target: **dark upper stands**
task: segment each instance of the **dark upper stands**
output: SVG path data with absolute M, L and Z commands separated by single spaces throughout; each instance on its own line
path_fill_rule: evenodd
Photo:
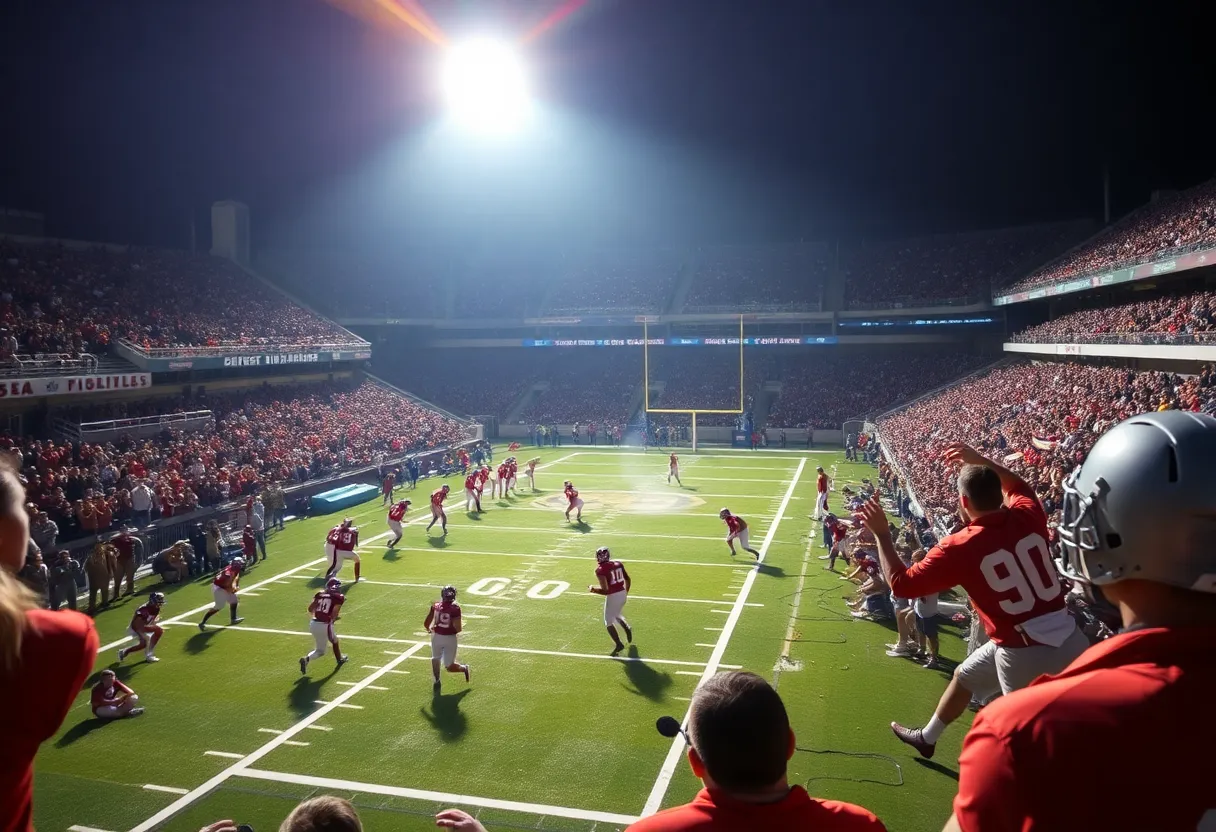
M 684 306 L 684 311 L 727 312 L 779 307 L 818 311 L 830 261 L 830 249 L 825 243 L 778 245 L 749 245 L 705 247 L 694 253 L 690 260 L 694 269 L 693 278 Z
M 1146 343 L 1208 341 L 1216 331 L 1216 291 L 1204 290 L 1129 302 L 1105 307 L 1077 309 L 1039 325 L 1030 327 L 1012 336 L 1010 341 L 1026 343 L 1142 342 Z
M 587 311 L 647 313 L 657 314 L 667 310 L 684 257 L 684 251 L 663 248 L 642 249 L 620 248 L 567 255 L 545 306 L 545 313 L 555 315 Z

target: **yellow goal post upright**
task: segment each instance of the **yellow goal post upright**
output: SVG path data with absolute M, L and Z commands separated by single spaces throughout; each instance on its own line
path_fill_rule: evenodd
M 744 411 L 744 315 L 739 315 L 739 351 L 738 364 L 739 398 L 738 407 L 729 409 L 711 408 L 652 408 L 650 404 L 649 347 L 648 322 L 643 319 L 643 351 L 644 355 L 643 370 L 644 411 L 648 415 L 652 413 L 671 414 L 685 414 L 691 416 L 691 449 L 695 454 L 698 450 L 697 418 L 699 414 L 714 414 L 741 415 Z

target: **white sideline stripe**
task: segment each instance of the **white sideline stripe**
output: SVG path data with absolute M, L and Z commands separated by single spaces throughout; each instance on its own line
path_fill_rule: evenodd
M 639 563 L 657 565 L 700 567 L 737 568 L 737 564 L 733 562 L 724 562 L 718 563 L 636 559 L 630 558 L 627 564 L 635 564 Z M 459 555 L 475 555 L 496 557 L 535 558 L 537 553 L 508 553 L 493 551 L 458 550 L 446 548 L 438 550 L 446 555 L 450 554 Z M 544 557 L 550 559 L 564 559 L 588 562 L 588 555 L 573 555 L 545 554 Z M 395 551 L 402 552 L 422 552 L 435 553 L 437 550 L 431 547 L 399 547 Z M 723 541 L 719 537 L 712 540 Z
M 285 745 L 299 747 L 306 747 L 311 746 L 309 742 L 304 741 L 286 740 L 283 744 Z M 183 794 L 185 791 L 183 789 Z
M 350 792 L 359 792 L 421 800 L 436 804 L 472 806 L 616 825 L 627 825 L 637 820 L 634 816 L 480 797 L 321 777 L 245 768 L 235 772 L 236 776 Z
M 189 790 L 184 788 L 164 786 L 153 784 L 144 784 L 142 788 L 145 790 L 182 795 L 187 794 Z
M 369 690 L 386 691 L 390 688 L 376 685 L 368 685 L 364 688 Z M 341 686 L 352 687 L 356 685 L 356 682 L 342 681 L 338 681 L 337 684 Z
M 674 672 L 677 675 L 686 675 L 699 677 L 703 674 L 695 671 L 682 671 L 678 670 Z
M 245 591 L 256 589 L 266 584 L 294 575 L 299 572 L 323 563 L 327 562 L 323 557 L 279 574 L 250 586 Z M 160 623 L 163 625 L 180 623 L 187 618 L 212 608 L 214 604 L 210 602 L 180 614 Z M 98 650 L 99 654 L 108 650 L 121 646 L 131 640 L 125 636 L 120 639 L 102 646 Z
M 263 728 L 259 728 L 257 732 L 272 734 L 277 735 L 283 733 L 283 731 L 277 729 Z
M 732 634 L 742 614 L 747 598 L 759 572 L 759 566 L 764 560 L 808 460 L 804 456 L 800 461 L 775 517 L 760 548 L 756 566 L 747 576 L 743 587 L 729 614 L 725 625 L 702 675 L 702 683 L 712 677 L 718 670 Z M 644 818 L 658 811 L 666 794 L 684 748 L 683 736 L 678 734 L 673 740 L 669 751 L 641 813 Z M 687 728 L 691 707 L 682 720 L 682 725 Z
M 335 700 L 306 716 L 281 734 L 273 737 L 262 746 L 233 764 L 130 830 L 130 832 L 149 832 L 194 803 L 231 777 L 243 771 L 306 728 L 313 727 L 315 723 L 359 692 L 361 688 L 357 686 L 343 691 Z M 371 674 L 362 681 L 366 684 L 372 684 L 388 671 L 403 662 L 424 645 L 415 645 L 399 655 L 380 670 Z
M 314 701 L 315 704 L 332 707 L 338 707 L 350 709 L 363 709 L 363 706 L 348 704 L 344 702 L 339 702 L 319 699 Z M 357 688 L 353 687 L 346 692 L 354 691 Z
M 92 827 L 77 825 L 73 825 L 68 827 L 69 832 L 107 832 L 107 830 L 103 830 Z
M 308 729 L 322 731 L 327 732 L 332 731 L 332 727 L 310 724 L 303 727 Z
M 203 753 L 207 756 L 212 756 L 239 760 L 244 758 L 245 755 L 238 753 L 208 750 Z
M 723 541 L 722 536 L 703 536 L 645 533 L 637 533 L 622 531 L 595 531 L 596 537 L 611 536 L 635 538 L 647 538 L 673 540 L 675 539 L 713 541 Z M 567 528 L 557 527 L 526 527 L 500 526 L 492 525 L 483 525 L 461 526 L 461 532 L 470 529 L 479 531 L 500 532 L 562 532 L 573 536 L 577 535 L 577 539 L 583 536 L 581 532 L 576 532 Z

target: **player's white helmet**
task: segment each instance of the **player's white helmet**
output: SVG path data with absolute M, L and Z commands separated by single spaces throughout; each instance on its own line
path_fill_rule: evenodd
M 572 487 L 572 482 L 568 480 L 564 482 L 564 487 L 568 487 L 566 488 Z
M 724 507 L 720 510 L 719 515 L 720 519 L 724 519 L 731 514 L 730 513 L 729 509 Z
M 610 561 L 611 557 L 610 549 L 607 547 L 599 547 L 596 552 L 596 558 L 598 562 L 603 563 Z
M 451 585 L 447 585 L 441 589 L 441 600 L 448 602 L 454 601 L 457 595 L 457 591 L 455 587 Z
M 239 570 L 243 570 L 245 566 L 245 562 L 243 557 L 238 556 L 233 558 L 229 565 L 236 567 Z
M 160 592 L 153 592 L 149 594 L 148 603 L 150 604 L 159 607 L 163 606 L 166 602 L 166 598 L 164 594 Z
M 353 523 L 353 519 L 349 517 L 343 519 L 341 526 L 344 528 L 348 528 L 351 527 Z
M 1127 579 L 1145 580 L 1216 594 L 1216 550 L 1211 545 L 1216 536 L 1216 420 L 1208 415 L 1179 411 L 1146 413 L 1127 419 L 1099 438 L 1084 462 L 1064 482 L 1063 516 L 1058 530 L 1061 550 L 1060 571 L 1067 577 L 1082 584 L 1100 587 Z
M 326 591 L 339 591 L 341 588 L 341 583 L 339 579 L 335 577 L 331 577 L 326 582 Z

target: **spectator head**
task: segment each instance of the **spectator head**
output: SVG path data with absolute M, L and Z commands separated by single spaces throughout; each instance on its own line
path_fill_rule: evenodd
M 60 563 L 65 564 L 69 563 L 71 560 L 71 553 L 67 550 L 60 550 L 57 554 L 57 558 Z
M 775 690 L 762 677 L 746 672 L 717 673 L 696 691 L 692 703 L 689 724 L 690 749 L 688 755 L 692 770 L 707 786 L 742 795 L 764 793 L 785 782 L 787 763 L 795 749 L 795 740 L 784 705 Z
M 104 686 L 110 686 L 116 681 L 116 673 L 111 669 L 107 668 L 107 669 L 102 670 L 98 676 L 98 683 Z
M 1000 509 L 1003 504 L 1003 493 L 1000 478 L 994 470 L 984 465 L 964 465 L 958 474 L 958 489 L 960 501 L 961 513 L 966 517 L 973 519 Z
M 362 826 L 354 806 L 347 800 L 335 796 L 323 795 L 305 801 L 297 806 L 283 822 L 278 832 L 362 832 Z

